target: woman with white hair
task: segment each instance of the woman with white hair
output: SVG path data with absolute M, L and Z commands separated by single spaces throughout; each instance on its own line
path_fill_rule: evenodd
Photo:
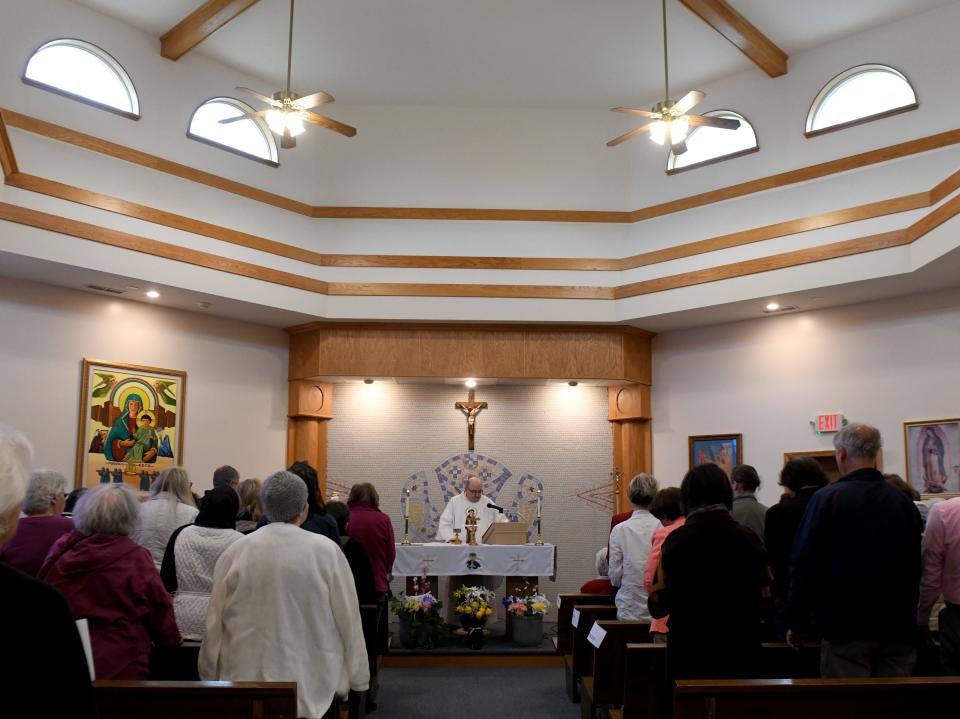
M 369 671 L 357 597 L 350 567 L 338 544 L 325 537 L 299 528 L 309 512 L 307 487 L 302 479 L 288 471 L 277 472 L 264 481 L 261 492 L 262 504 L 270 523 L 231 545 L 217 561 L 205 633 L 198 664 L 201 679 L 240 681 L 267 678 L 297 682 L 298 716 L 313 719 L 337 716 L 335 696 L 347 697 L 349 690 L 366 691 L 369 683 Z
M 140 504 L 134 492 L 124 484 L 103 484 L 90 489 L 78 501 L 74 514 L 75 530 L 62 538 L 53 546 L 38 576 L 64 593 L 76 619 L 86 618 L 89 623 L 96 678 L 142 680 L 148 677 L 151 643 L 162 646 L 176 646 L 181 642 L 170 597 L 163 586 L 149 553 L 130 538 L 139 523 Z
M 74 526 L 70 519 L 60 516 L 65 503 L 66 479 L 59 471 L 40 469 L 30 473 L 22 509 L 24 517 L 20 518 L 13 538 L 5 544 L 0 552 L 0 560 L 31 576 L 36 576 L 51 546 L 63 535 L 73 530 Z
M 615 598 L 618 620 L 650 620 L 651 616 L 647 608 L 648 593 L 644 585 L 644 572 L 652 546 L 653 533 L 661 526 L 660 521 L 648 511 L 658 489 L 658 482 L 650 474 L 642 473 L 635 476 L 629 484 L 627 495 L 634 508 L 631 518 L 613 528 L 609 540 L 609 562 L 608 575 L 612 585 L 619 588 Z
M 175 530 L 194 521 L 198 512 L 191 490 L 191 483 L 186 470 L 181 467 L 172 467 L 162 472 L 151 488 L 151 495 L 149 500 L 143 504 L 139 524 L 134 534 L 134 540 L 148 550 L 152 556 L 157 570 L 161 568 L 163 557 L 170 538 Z
M 32 703 L 30 714 L 49 716 L 96 717 L 89 672 L 80 638 L 66 601 L 58 590 L 0 562 L 0 616 L 4 617 L 4 645 L 8 655 L 4 667 L 4 685 L 13 688 Z M 31 452 L 29 442 L 18 432 L 0 424 L 0 547 L 4 547 L 17 528 L 17 518 L 27 490 L 27 475 Z M 50 677 L 56 677 L 56 691 L 50 691 Z

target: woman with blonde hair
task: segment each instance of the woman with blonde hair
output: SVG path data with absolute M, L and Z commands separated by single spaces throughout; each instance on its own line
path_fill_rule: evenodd
M 186 470 L 181 467 L 171 467 L 164 471 L 152 485 L 150 499 L 142 504 L 139 526 L 134 534 L 134 540 L 149 551 L 158 570 L 161 566 L 165 550 L 171 536 L 176 529 L 194 521 L 198 512 L 191 490 L 191 483 Z

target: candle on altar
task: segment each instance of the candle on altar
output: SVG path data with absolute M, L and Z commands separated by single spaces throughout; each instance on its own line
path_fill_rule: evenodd
M 405 490 L 405 498 L 403 504 L 403 519 L 409 519 L 409 508 L 408 510 L 409 499 L 411 492 L 409 488 Z
M 542 510 L 542 490 L 537 490 L 537 518 L 540 519 Z

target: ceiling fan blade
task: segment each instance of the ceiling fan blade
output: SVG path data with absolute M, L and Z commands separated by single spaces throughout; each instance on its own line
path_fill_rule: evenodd
M 280 104 L 272 98 L 255 91 L 246 87 L 238 86 L 236 89 L 247 93 L 266 103 L 276 106 Z
M 738 119 L 705 116 L 693 115 L 686 116 L 690 126 L 703 126 L 712 127 L 720 129 L 735 130 L 739 128 L 741 123 Z
M 348 137 L 356 136 L 357 130 L 353 127 L 327 117 L 314 113 L 305 110 L 303 114 L 303 119 L 313 124 L 320 125 L 326 128 Z
M 654 119 L 658 119 L 662 116 L 658 113 L 649 111 L 622 107 L 611 108 L 612 111 L 630 114 Z
M 324 104 L 334 102 L 335 98 L 327 92 L 319 91 L 310 95 L 298 98 L 295 102 L 301 109 L 306 110 Z
M 256 117 L 266 116 L 270 111 L 266 110 L 250 113 L 246 113 L 233 117 L 220 120 L 218 124 L 228 124 Z
M 705 98 L 705 93 L 694 90 L 689 92 L 685 95 L 670 108 L 671 114 L 678 116 L 685 113 L 691 109 Z
M 676 156 L 678 156 L 686 152 L 688 149 L 684 140 L 671 146 L 672 153 Z
M 649 131 L 653 123 L 651 123 L 626 133 L 606 143 L 607 147 L 613 147 L 629 140 L 644 133 Z

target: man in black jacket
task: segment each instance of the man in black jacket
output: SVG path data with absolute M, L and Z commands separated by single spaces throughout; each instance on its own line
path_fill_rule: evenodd
M 878 429 L 864 424 L 850 424 L 833 438 L 841 479 L 815 493 L 809 503 L 793 546 L 788 606 L 789 626 L 787 641 L 795 645 L 811 614 L 821 637 L 821 673 L 823 677 L 875 677 L 910 676 L 916 657 L 915 615 L 918 603 L 921 568 L 920 546 L 923 524 L 916 506 L 901 492 L 886 482 L 875 466 L 882 442 Z
M 754 531 L 737 523 L 730 514 L 733 498 L 732 488 L 724 471 L 715 464 L 704 464 L 689 470 L 680 487 L 686 515 L 686 524 L 670 534 L 664 542 L 648 605 L 651 615 L 658 618 L 668 615 L 669 638 L 667 650 L 667 669 L 670 678 L 735 678 L 757 676 L 757 660 L 761 643 L 761 625 L 769 594 L 769 571 L 766 551 Z

